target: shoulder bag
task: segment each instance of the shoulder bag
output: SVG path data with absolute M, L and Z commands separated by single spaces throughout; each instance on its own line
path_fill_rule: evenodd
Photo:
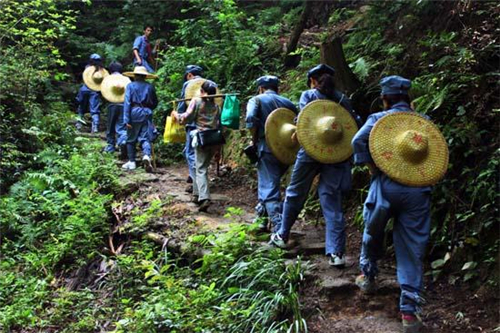
M 221 126 L 220 119 L 220 113 L 218 109 L 218 128 L 214 129 L 210 129 L 197 132 L 198 145 L 202 147 L 221 145 L 225 144 L 225 140 Z M 205 102 L 204 101 L 200 109 L 203 110 L 205 106 Z

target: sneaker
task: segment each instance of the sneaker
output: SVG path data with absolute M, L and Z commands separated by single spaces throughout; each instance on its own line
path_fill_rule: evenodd
M 85 125 L 86 125 L 86 123 L 82 117 L 81 116 L 77 116 L 76 119 L 76 124 L 75 124 L 78 131 L 81 131 L 82 130 L 82 126 Z
M 115 147 L 112 145 L 107 145 L 104 149 L 103 151 L 106 153 L 114 153 L 115 151 Z
M 193 195 L 191 198 L 191 202 L 192 202 L 198 205 L 200 204 L 198 195 Z
M 335 254 L 330 254 L 329 259 L 329 265 L 337 268 L 341 268 L 345 267 L 345 255 L 341 253 L 333 253 Z
M 188 185 L 185 190 L 186 193 L 193 193 L 193 187 L 192 185 Z
M 192 180 L 191 176 L 188 176 L 186 180 L 186 182 L 190 184 L 193 183 L 193 178 Z
M 363 293 L 370 294 L 374 293 L 376 290 L 376 284 L 375 279 L 371 279 L 367 277 L 363 274 L 361 274 L 355 279 L 355 283 L 360 289 Z
M 144 167 L 146 171 L 147 172 L 151 173 L 153 170 L 151 162 L 151 159 L 149 155 L 144 155 L 142 159 Z
M 211 201 L 209 199 L 199 200 L 199 206 L 198 211 L 201 212 L 207 212 L 208 209 L 211 203 Z
M 136 169 L 136 162 L 134 161 L 130 161 L 122 165 L 122 169 L 128 170 L 132 170 Z
M 270 239 L 270 244 L 271 244 L 279 248 L 283 248 L 282 249 L 286 248 L 287 244 L 286 240 L 282 238 L 279 234 L 280 233 L 272 233 Z
M 421 327 L 422 329 L 423 325 L 421 318 L 418 315 L 414 314 L 402 314 L 402 318 L 403 330 L 404 333 L 417 333 L 421 332 Z

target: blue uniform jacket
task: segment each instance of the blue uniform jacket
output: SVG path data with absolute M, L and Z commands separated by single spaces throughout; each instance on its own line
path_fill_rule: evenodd
M 153 109 L 157 106 L 158 102 L 155 90 L 153 86 L 150 83 L 142 81 L 135 81 L 128 84 L 126 88 L 124 104 L 124 124 L 139 123 L 151 119 Z
M 257 144 L 259 152 L 266 152 L 271 153 L 271 152 L 266 143 L 265 138 L 265 123 L 271 112 L 280 107 L 286 108 L 291 110 L 297 115 L 297 108 L 291 101 L 286 98 L 279 95 L 275 92 L 271 90 L 268 90 L 263 93 L 250 99 L 247 105 L 246 124 L 246 128 L 256 128 L 258 132 L 258 136 L 259 140 Z
M 150 44 L 148 39 L 143 35 L 135 38 L 133 46 L 133 49 L 137 49 L 140 57 L 143 60 L 149 61 L 149 57 L 152 55 L 148 53 L 148 45 Z
M 405 102 L 400 102 L 392 106 L 391 109 L 373 114 L 369 116 L 366 122 L 353 138 L 352 143 L 354 154 L 354 164 L 374 163 L 369 150 L 369 138 L 371 130 L 377 121 L 384 116 L 396 112 L 406 111 L 410 112 L 412 111 L 409 105 Z M 380 171 L 380 178 L 376 181 L 380 181 L 380 185 L 383 191 L 394 192 L 423 192 L 432 190 L 430 186 L 420 187 L 413 187 L 401 184 L 392 180 L 386 175 Z
M 342 93 L 337 90 L 334 99 L 331 99 L 324 95 L 316 89 L 309 89 L 311 90 L 304 91 L 301 95 L 299 103 L 300 111 L 309 103 L 315 100 L 322 99 L 327 100 L 331 100 L 339 104 L 343 107 L 351 114 L 358 124 L 358 127 L 361 122 L 361 118 L 354 112 L 352 108 L 350 99 Z M 306 153 L 303 147 L 301 147 L 296 158 L 304 162 L 311 162 L 316 161 Z M 348 161 L 340 163 L 349 163 Z

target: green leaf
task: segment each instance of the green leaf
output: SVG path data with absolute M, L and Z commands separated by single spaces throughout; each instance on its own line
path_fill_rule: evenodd
M 465 263 L 462 268 L 462 270 L 468 270 L 476 268 L 477 264 L 477 262 L 471 261 L 466 263 Z
M 431 267 L 434 269 L 440 268 L 440 267 L 444 266 L 445 262 L 445 260 L 443 259 L 439 259 L 437 260 L 436 260 L 431 263 Z
M 461 116 L 465 114 L 466 112 L 465 108 L 463 106 L 459 106 L 457 110 L 459 111 L 455 114 L 458 116 Z

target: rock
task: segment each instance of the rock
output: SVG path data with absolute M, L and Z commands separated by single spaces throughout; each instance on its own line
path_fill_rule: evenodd
M 354 283 L 352 279 L 340 277 L 327 276 L 323 276 L 320 284 L 324 291 L 331 294 L 346 293 L 352 292 L 356 289 L 356 285 Z
M 325 253 L 325 242 L 313 243 L 305 241 L 301 241 L 300 243 L 299 241 L 299 252 L 303 253 L 304 255 L 323 254 Z

